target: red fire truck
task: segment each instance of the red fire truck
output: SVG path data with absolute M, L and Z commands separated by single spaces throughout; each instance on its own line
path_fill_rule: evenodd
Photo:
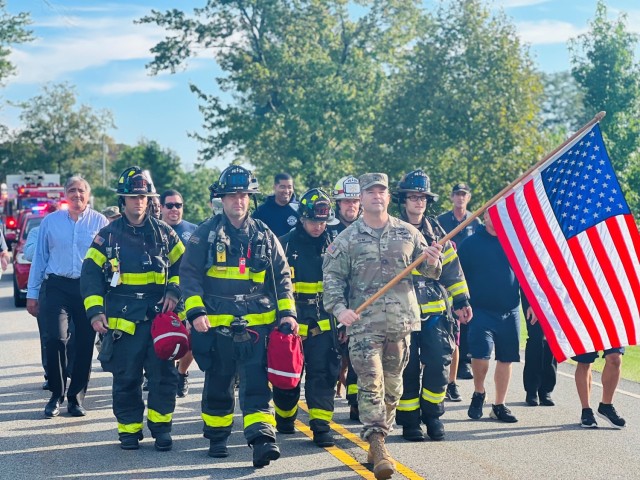
M 6 196 L 2 203 L 2 225 L 4 229 L 5 238 L 10 248 L 17 240 L 17 229 L 20 224 L 21 216 L 27 213 L 38 213 L 44 210 L 50 203 L 62 201 L 64 194 L 64 190 L 60 183 L 60 174 L 46 174 L 40 171 L 24 174 L 7 175 L 7 183 Z

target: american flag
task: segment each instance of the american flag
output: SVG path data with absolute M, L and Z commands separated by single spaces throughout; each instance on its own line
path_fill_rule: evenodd
M 560 361 L 578 354 L 637 344 L 640 324 L 640 301 L 635 297 L 640 291 L 640 236 L 608 156 L 598 123 L 562 149 L 491 207 L 489 213 L 499 238 L 519 281 L 539 320 L 554 356 Z

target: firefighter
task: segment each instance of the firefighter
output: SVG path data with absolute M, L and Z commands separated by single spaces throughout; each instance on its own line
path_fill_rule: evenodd
M 443 247 L 443 268 L 439 280 L 428 279 L 414 270 L 412 276 L 421 312 L 421 330 L 412 334 L 409 363 L 403 373 L 403 393 L 397 411 L 396 424 L 403 426 L 403 437 L 410 441 L 421 441 L 425 438 L 419 422 L 424 422 L 427 428 L 427 435 L 433 440 L 442 440 L 446 432 L 440 418 L 444 412 L 444 401 L 447 387 L 452 354 L 455 343 L 454 334 L 454 321 L 451 315 L 451 307 L 461 322 L 467 323 L 472 316 L 467 285 L 456 253 L 451 243 L 447 241 Z M 398 184 L 394 197 L 398 203 L 402 218 L 420 230 L 429 245 L 447 235 L 435 218 L 425 214 L 427 207 L 439 198 L 431 192 L 429 177 L 420 169 L 406 174 Z M 420 379 L 421 363 L 423 367 L 421 383 Z
M 222 200 L 223 212 L 204 221 L 190 237 L 180 271 L 184 294 L 187 320 L 192 324 L 192 351 L 200 369 L 205 372 L 205 381 L 201 403 L 204 435 L 210 442 L 208 456 L 219 458 L 228 457 L 227 441 L 233 426 L 235 376 L 237 371 L 240 379 L 239 398 L 243 415 L 245 439 L 253 449 L 253 466 L 260 469 L 280 457 L 275 434 L 275 419 L 270 410 L 271 391 L 268 384 L 266 361 L 266 339 L 275 326 L 287 324 L 295 334 L 298 329 L 289 268 L 280 243 L 264 223 L 249 216 L 250 197 L 260 192 L 257 181 L 251 172 L 240 166 L 233 165 L 223 170 L 218 182 L 210 187 L 213 196 Z
M 336 383 L 338 379 L 341 358 L 338 347 L 335 319 L 324 310 L 322 299 L 322 258 L 328 245 L 333 241 L 334 234 L 327 230 L 327 222 L 334 218 L 330 199 L 326 193 L 319 189 L 315 188 L 306 192 L 301 198 L 298 211 L 300 216 L 296 227 L 280 239 L 290 267 L 299 325 L 299 333 L 303 340 L 305 367 L 305 395 L 309 410 L 310 423 L 314 443 L 321 447 L 334 446 L 334 441 L 330 433 L 329 423 L 333 415 Z M 276 415 L 276 426 L 279 433 L 294 433 L 294 424 L 297 414 L 300 395 L 300 384 L 295 389 L 285 390 L 274 387 L 273 393 Z
M 102 229 L 94 239 L 83 263 L 81 278 L 81 290 L 87 315 L 94 330 L 104 336 L 99 357 L 103 370 L 113 374 L 113 411 L 116 416 L 121 449 L 136 450 L 142 437 L 144 405 L 141 386 L 144 368 L 149 380 L 147 424 L 155 441 L 155 448 L 161 452 L 172 449 L 171 429 L 178 379 L 178 375 L 173 361 L 160 360 L 154 352 L 151 330 L 152 321 L 159 312 L 173 311 L 180 297 L 178 272 L 184 247 L 172 228 L 150 214 L 150 198 L 156 194 L 152 184 L 139 167 L 134 166 L 124 170 L 119 178 L 116 192 L 123 216 Z
M 336 203 L 336 220 L 328 226 L 329 230 L 338 234 L 344 230 L 361 215 L 362 209 L 360 203 L 360 188 L 358 178 L 350 175 L 339 179 L 335 185 L 332 192 L 332 198 Z M 344 327 L 339 323 L 338 333 L 340 342 L 342 346 L 341 352 L 342 356 L 343 367 L 347 369 L 345 381 L 346 393 L 346 398 L 350 408 L 350 419 L 353 421 L 359 421 L 357 376 L 349 359 L 348 345 L 348 341 Z

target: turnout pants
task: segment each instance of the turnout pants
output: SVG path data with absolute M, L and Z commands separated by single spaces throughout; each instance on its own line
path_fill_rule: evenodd
M 432 315 L 421 321 L 421 331 L 412 333 L 409 360 L 408 364 L 403 373 L 403 389 L 402 396 L 397 409 L 396 423 L 404 427 L 411 427 L 418 426 L 421 420 L 426 423 L 426 418 L 438 418 L 444 414 L 444 402 L 454 344 L 451 321 L 445 315 Z M 421 379 L 421 365 L 423 366 Z
M 247 441 L 250 445 L 259 437 L 264 436 L 275 440 L 275 419 L 270 409 L 271 392 L 267 377 L 267 360 L 266 351 L 267 337 L 275 325 L 249 327 L 258 336 L 252 335 L 252 352 L 246 359 L 234 359 L 233 339 L 226 327 L 211 329 L 206 333 L 192 331 L 194 357 L 199 366 L 205 373 L 205 380 L 201 404 L 204 423 L 204 436 L 214 442 L 226 441 L 232 430 L 235 404 L 234 387 L 237 370 L 240 378 L 239 393 L 240 407 L 243 413 L 244 433 Z
M 113 377 L 112 395 L 113 399 L 113 411 L 118 423 L 118 431 L 121 438 L 130 435 L 139 436 L 143 426 L 144 403 L 142 391 L 143 368 L 148 378 L 147 421 L 148 427 L 154 437 L 160 433 L 171 432 L 173 414 L 175 407 L 178 382 L 178 374 L 173 361 L 160 360 L 155 354 L 151 332 L 152 321 L 137 323 L 134 335 L 122 333 L 114 338 L 114 330 L 109 330 L 104 336 L 100 353 L 98 357 L 105 371 L 112 373 Z
M 305 362 L 305 396 L 309 411 L 311 431 L 319 433 L 330 431 L 329 423 L 332 419 L 334 408 L 335 389 L 339 373 L 339 361 L 337 353 L 334 349 L 333 331 L 326 331 L 314 336 L 307 337 L 303 342 Z M 273 392 L 277 423 L 293 423 L 297 416 L 301 385 L 293 389 L 285 390 L 274 387 Z
M 360 419 L 364 426 L 360 436 L 366 441 L 370 434 L 376 432 L 388 435 L 395 418 L 395 413 L 402 394 L 403 386 L 402 373 L 408 361 L 410 335 L 401 333 L 391 334 L 384 332 L 368 332 L 363 334 L 351 335 L 349 345 L 350 357 L 355 371 L 358 376 L 358 400 Z
M 74 398 L 81 402 L 84 398 L 89 383 L 94 344 L 95 334 L 87 318 L 80 290 L 80 284 L 79 279 L 72 279 L 55 275 L 49 275 L 46 284 L 46 300 L 40 313 L 46 326 L 47 337 L 46 344 L 47 373 L 49 384 L 49 388 L 54 396 Z M 70 330 L 73 330 L 75 350 L 74 358 L 70 359 L 69 350 Z M 71 375 L 71 381 L 67 389 L 67 377 Z
M 557 374 L 557 361 L 552 354 L 539 323 L 532 325 L 527 321 L 526 323 L 528 335 L 525 350 L 525 363 L 523 373 L 524 388 L 526 392 L 542 394 L 550 393 L 555 389 Z

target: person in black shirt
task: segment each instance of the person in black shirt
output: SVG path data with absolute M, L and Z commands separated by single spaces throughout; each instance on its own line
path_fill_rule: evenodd
M 263 221 L 275 235 L 279 237 L 284 235 L 290 231 L 296 224 L 299 216 L 298 211 L 298 206 L 293 189 L 293 180 L 290 174 L 284 173 L 275 174 L 274 181 L 274 194 L 269 196 L 256 210 L 253 214 L 253 218 Z

